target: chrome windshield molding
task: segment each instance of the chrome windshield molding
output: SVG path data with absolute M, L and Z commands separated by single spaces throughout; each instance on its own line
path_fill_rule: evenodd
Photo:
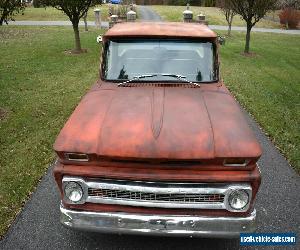
M 63 187 L 65 182 L 73 181 L 78 182 L 82 187 L 84 194 L 83 198 L 81 202 L 85 202 L 105 204 L 143 207 L 162 208 L 205 209 L 225 209 L 234 212 L 243 212 L 248 211 L 252 195 L 252 189 L 250 185 L 242 183 L 232 184 L 191 184 L 161 183 L 134 181 L 117 181 L 107 180 L 87 181 L 82 178 L 72 177 L 63 177 Z M 249 197 L 249 202 L 242 210 L 234 210 L 228 203 L 228 198 L 231 192 L 240 189 L 245 190 Z M 64 202 L 71 203 L 68 199 L 64 198 Z M 90 190 L 96 190 L 92 196 Z M 108 194 L 105 197 L 104 193 Z
M 164 236 L 180 236 L 232 238 L 239 237 L 240 233 L 250 233 L 256 230 L 256 213 L 255 209 L 248 217 L 223 217 L 201 216 L 193 216 L 157 215 L 134 214 L 124 213 L 114 213 L 94 212 L 70 210 L 65 208 L 61 205 L 60 209 L 61 213 L 60 221 L 65 226 L 72 229 L 97 232 L 102 232 L 124 234 L 140 234 Z

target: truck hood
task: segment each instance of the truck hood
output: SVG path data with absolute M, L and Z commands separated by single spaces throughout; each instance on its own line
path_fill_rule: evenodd
M 155 86 L 127 87 L 117 87 L 113 84 L 103 84 L 94 86 L 81 101 L 61 131 L 55 143 L 54 148 L 56 152 L 73 152 L 91 154 L 106 157 L 145 159 L 164 159 L 187 160 L 222 158 L 231 157 L 258 158 L 261 154 L 261 149 L 253 133 L 249 127 L 240 108 L 225 86 L 209 85 L 200 88 L 184 87 L 159 87 Z

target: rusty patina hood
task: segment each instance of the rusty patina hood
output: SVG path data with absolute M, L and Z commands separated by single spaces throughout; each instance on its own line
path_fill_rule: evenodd
M 156 87 L 151 85 L 136 87 L 117 87 L 116 84 L 104 83 L 93 86 L 91 90 L 82 100 L 60 133 L 53 148 L 58 152 L 78 152 L 113 158 L 158 159 L 186 159 L 190 160 L 234 157 L 257 158 L 261 155 L 261 149 L 253 133 L 249 127 L 240 108 L 225 86 L 218 86 L 218 84 L 203 84 L 201 88 L 196 88 L 179 86 L 167 87 Z

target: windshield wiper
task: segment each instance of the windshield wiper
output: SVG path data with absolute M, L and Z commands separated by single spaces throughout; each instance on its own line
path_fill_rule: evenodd
M 197 83 L 193 82 L 190 81 L 186 79 L 186 76 L 173 74 L 164 73 L 160 75 L 165 76 L 176 78 L 179 80 L 184 81 L 188 83 L 192 84 L 196 86 L 201 87 L 201 85 Z
M 126 84 L 132 82 L 132 81 L 141 79 L 154 77 L 158 75 L 156 74 L 150 74 L 148 75 L 143 75 L 135 76 L 131 79 L 124 82 L 120 83 L 117 85 L 118 87 Z

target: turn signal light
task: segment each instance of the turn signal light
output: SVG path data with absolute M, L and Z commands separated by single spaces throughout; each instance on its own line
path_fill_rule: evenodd
M 243 167 L 247 166 L 250 161 L 245 159 L 225 159 L 224 162 L 224 166 L 230 166 L 239 167 Z
M 71 153 L 66 153 L 65 155 L 66 159 L 72 161 L 85 162 L 89 161 L 89 158 L 87 154 Z

